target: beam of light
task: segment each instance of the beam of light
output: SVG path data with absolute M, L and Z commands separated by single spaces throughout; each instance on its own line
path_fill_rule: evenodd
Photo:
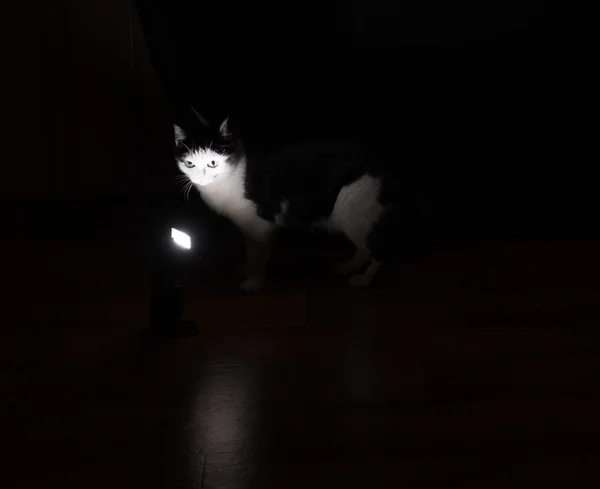
M 171 228 L 171 237 L 174 242 L 179 246 L 186 249 L 191 249 L 191 240 L 190 236 L 174 228 Z

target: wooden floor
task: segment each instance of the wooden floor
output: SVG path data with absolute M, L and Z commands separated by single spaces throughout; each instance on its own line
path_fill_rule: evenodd
M 433 249 L 416 263 L 396 265 L 373 290 L 350 290 L 341 279 L 328 276 L 323 269 L 340 252 L 332 250 L 315 255 L 299 249 L 280 247 L 273 263 L 270 284 L 257 297 L 236 294 L 230 274 L 196 263 L 187 283 L 186 315 L 201 327 L 197 338 L 146 343 L 139 336 L 148 319 L 148 283 L 142 243 L 131 240 L 19 240 L 3 238 L 5 283 L 19 297 L 5 302 L 0 346 L 2 443 L 3 451 L 0 485 L 5 488 L 262 488 L 415 488 L 600 487 L 597 463 L 600 458 L 600 276 L 599 239 L 578 238 L 465 245 Z

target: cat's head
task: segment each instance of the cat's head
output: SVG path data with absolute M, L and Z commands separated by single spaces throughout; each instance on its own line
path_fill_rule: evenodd
M 193 183 L 199 186 L 206 186 L 230 176 L 236 165 L 234 148 L 227 118 L 219 128 L 219 132 L 213 137 L 202 141 L 198 141 L 191 138 L 178 126 L 174 124 L 175 146 L 175 154 L 178 167 Z

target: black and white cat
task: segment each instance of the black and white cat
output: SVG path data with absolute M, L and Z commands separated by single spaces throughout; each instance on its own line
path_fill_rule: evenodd
M 262 158 L 249 158 L 240 143 L 232 140 L 227 120 L 220 127 L 219 135 L 209 142 L 198 143 L 187 136 L 181 128 L 175 126 L 175 150 L 178 167 L 196 187 L 205 203 L 215 211 L 227 217 L 240 229 L 246 240 L 246 278 L 240 286 L 241 290 L 251 293 L 260 290 L 264 284 L 267 264 L 278 227 L 283 226 L 305 227 L 320 226 L 333 233 L 343 233 L 356 247 L 355 255 L 350 261 L 333 267 L 336 273 L 352 275 L 349 284 L 355 287 L 364 287 L 370 284 L 384 262 L 389 260 L 396 246 L 392 237 L 396 232 L 397 223 L 404 207 L 405 197 L 403 177 L 396 164 L 385 159 L 363 145 L 345 142 L 298 144 L 282 148 Z

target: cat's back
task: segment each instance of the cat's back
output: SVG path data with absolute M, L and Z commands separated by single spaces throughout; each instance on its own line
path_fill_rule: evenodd
M 298 195 L 311 191 L 316 195 L 320 192 L 340 191 L 341 187 L 354 181 L 367 171 L 369 162 L 367 152 L 362 144 L 351 141 L 304 141 L 281 147 L 267 156 L 262 164 L 264 173 L 268 176 L 272 189 L 277 193 Z
M 391 148 L 354 140 L 337 140 L 333 141 L 307 141 L 284 145 L 268 153 L 250 159 L 245 183 L 247 194 L 258 206 L 260 214 L 271 220 L 285 212 L 289 221 L 300 227 L 307 227 L 316 221 L 322 222 L 332 215 L 335 204 L 338 221 L 342 217 L 340 213 L 344 209 L 344 219 L 351 219 L 352 214 L 371 206 L 377 198 L 389 205 L 403 192 L 401 178 L 403 162 L 396 159 Z
M 366 160 L 363 148 L 360 144 L 344 141 L 332 141 L 326 142 L 304 141 L 279 147 L 275 150 L 251 160 L 246 178 L 247 195 L 256 202 L 265 214 L 270 218 L 282 212 L 282 205 L 298 220 L 306 224 L 312 219 L 318 219 L 330 213 L 334 201 L 342 187 L 354 181 L 366 172 Z

